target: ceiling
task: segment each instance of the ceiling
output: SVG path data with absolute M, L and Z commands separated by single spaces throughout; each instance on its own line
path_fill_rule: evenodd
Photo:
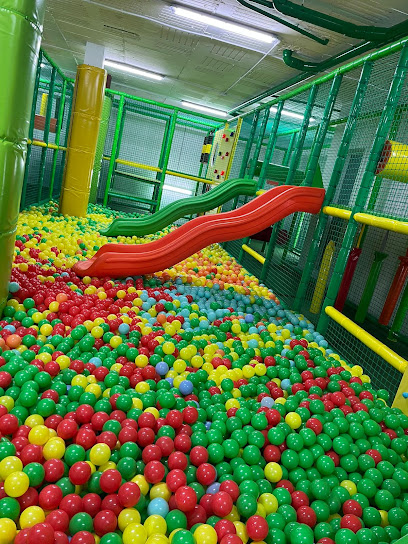
M 147 98 L 179 106 L 181 99 L 225 110 L 231 109 L 246 100 L 299 73 L 282 62 L 282 51 L 286 48 L 296 51 L 302 59 L 319 62 L 359 42 L 358 41 L 301 22 L 302 27 L 322 38 L 329 38 L 329 45 L 322 45 L 268 18 L 240 5 L 237 0 L 176 0 L 172 3 L 161 0 L 63 0 L 47 0 L 43 47 L 67 75 L 74 77 L 77 65 L 83 62 L 87 41 L 105 46 L 106 58 L 149 70 L 166 76 L 160 83 L 109 69 L 112 76 L 112 88 Z M 360 25 L 391 26 L 408 18 L 407 0 L 341 0 L 303 0 L 302 5 L 327 13 Z M 273 34 L 281 41 L 270 51 L 270 45 L 176 16 L 171 8 L 175 3 L 211 14 Z M 281 17 L 297 25 L 296 19 Z

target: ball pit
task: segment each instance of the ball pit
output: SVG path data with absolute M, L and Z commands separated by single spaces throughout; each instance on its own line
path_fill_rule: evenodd
M 60 217 L 53 202 L 20 214 L 9 299 L 0 322 L 0 544 L 212 544 L 245 544 L 249 541 L 270 544 L 390 544 L 408 533 L 408 417 L 387 405 L 388 392 L 374 389 L 360 366 L 349 366 L 304 317 L 283 308 L 275 296 L 216 245 L 153 277 L 116 279 L 78 278 L 71 269 L 77 259 L 90 258 L 108 239 L 96 233 L 119 213 L 93 206 L 87 219 Z M 144 243 L 147 239 L 118 237 L 121 243 Z

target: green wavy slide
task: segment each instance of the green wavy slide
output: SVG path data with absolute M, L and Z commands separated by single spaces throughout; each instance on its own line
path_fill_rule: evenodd
M 203 195 L 181 199 L 168 205 L 151 215 L 133 219 L 119 218 L 115 219 L 109 227 L 100 231 L 101 235 L 110 236 L 142 236 L 156 232 L 171 224 L 185 215 L 202 213 L 208 211 L 217 207 L 240 195 L 247 195 L 254 196 L 257 190 L 257 181 L 250 179 L 231 179 L 223 182 Z

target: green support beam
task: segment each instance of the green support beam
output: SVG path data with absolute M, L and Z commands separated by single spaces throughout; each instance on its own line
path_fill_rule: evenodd
M 329 320 L 329 318 L 325 312 L 325 308 L 334 304 L 347 262 L 347 258 L 352 246 L 358 227 L 358 223 L 354 221 L 353 216 L 364 209 L 374 180 L 379 157 L 391 128 L 393 120 L 404 85 L 408 67 L 408 46 L 404 45 L 392 81 L 376 133 L 353 209 L 343 240 L 329 284 L 326 296 L 323 305 L 317 328 L 323 334 L 326 332 Z
M 46 111 L 44 132 L 43 135 L 43 140 L 47 145 L 49 141 L 50 126 L 53 104 L 55 79 L 57 72 L 56 67 L 53 67 L 52 72 L 49 92 Z M 39 202 L 42 198 L 42 192 L 44 180 L 46 164 L 46 160 L 48 148 L 45 147 L 41 149 L 41 154 L 37 195 L 37 199 Z
M 64 80 L 61 93 L 60 101 L 60 105 L 55 138 L 55 145 L 59 146 L 64 114 L 65 107 L 66 93 L 67 82 Z M 53 197 L 53 191 L 54 187 L 57 164 L 59 150 L 53 150 L 53 159 L 51 176 L 49 194 L 50 199 L 54 198 Z
M 105 189 L 104 196 L 103 205 L 106 206 L 108 201 L 110 188 L 112 181 L 113 174 L 115 169 L 115 162 L 118 156 L 118 142 L 120 134 L 122 123 L 122 118 L 124 109 L 125 101 L 125 96 L 121 95 L 118 109 L 114 136 L 111 153 L 108 172 Z

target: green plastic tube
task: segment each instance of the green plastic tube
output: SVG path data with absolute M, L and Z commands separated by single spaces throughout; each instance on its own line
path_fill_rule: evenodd
M 257 183 L 255 180 L 243 179 L 232 179 L 223 182 L 216 187 L 200 196 L 196 196 L 179 200 L 166 206 L 152 215 L 142 217 L 134 219 L 119 218 L 114 220 L 108 228 L 100 231 L 101 234 L 107 236 L 142 236 L 156 232 L 171 224 L 178 219 L 192 213 L 196 214 L 211 210 L 221 205 L 239 195 L 255 195 L 257 188 Z
M 96 203 L 99 178 L 102 166 L 102 160 L 105 143 L 109 125 L 109 121 L 112 107 L 112 101 L 109 96 L 105 96 L 103 106 L 98 138 L 91 183 L 90 195 L 89 202 L 94 204 Z
M 408 311 L 408 283 L 405 288 L 401 298 L 399 307 L 395 316 L 394 321 L 392 325 L 388 335 L 388 339 L 394 341 L 398 341 L 400 332 L 405 318 Z
M 363 323 L 367 315 L 369 305 L 371 301 L 375 288 L 376 287 L 383 263 L 383 261 L 387 258 L 388 254 L 376 251 L 374 255 L 374 260 L 371 266 L 368 278 L 355 316 L 355 321 L 358 323 Z
M 0 49 L 2 57 L 2 83 L 0 87 L 0 313 L 7 300 L 8 288 L 14 249 L 15 236 L 22 190 L 32 103 L 41 40 L 42 26 L 46 3 L 42 0 L 0 0 Z

